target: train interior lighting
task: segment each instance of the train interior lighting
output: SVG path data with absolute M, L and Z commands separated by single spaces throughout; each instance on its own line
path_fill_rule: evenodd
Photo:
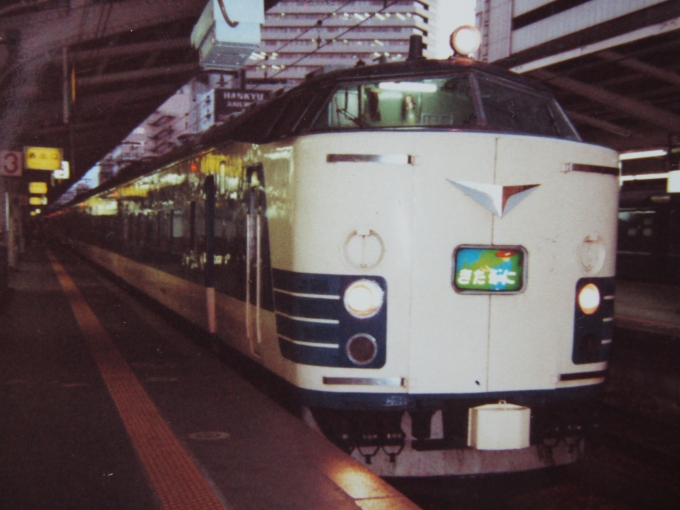
M 437 85 L 433 83 L 407 82 L 383 82 L 379 84 L 379 89 L 384 90 L 388 90 L 408 92 L 420 92 L 431 93 L 437 91 Z
M 588 283 L 580 290 L 578 297 L 578 304 L 584 314 L 591 315 L 595 313 L 599 307 L 601 300 L 600 292 L 597 286 L 592 283 Z
M 380 286 L 371 280 L 361 279 L 351 284 L 344 293 L 344 302 L 346 310 L 354 317 L 362 319 L 373 317 L 379 312 L 384 302 L 384 293 Z

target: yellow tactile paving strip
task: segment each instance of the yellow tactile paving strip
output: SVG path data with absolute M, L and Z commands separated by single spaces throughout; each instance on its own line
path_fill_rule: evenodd
M 72 280 L 53 254 L 48 252 L 50 262 L 69 301 L 78 323 L 89 345 L 96 362 L 159 500 L 164 510 L 194 509 L 199 510 L 224 509 L 222 504 L 202 474 L 166 423 L 158 410 L 114 345 Z

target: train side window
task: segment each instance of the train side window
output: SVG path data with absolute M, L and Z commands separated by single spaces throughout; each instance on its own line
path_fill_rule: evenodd
M 171 236 L 173 239 L 182 238 L 184 235 L 183 220 L 183 215 L 181 210 L 171 210 L 172 217 L 171 224 Z
M 189 244 L 192 250 L 195 248 L 196 238 L 196 202 L 192 201 L 190 204 L 189 229 Z

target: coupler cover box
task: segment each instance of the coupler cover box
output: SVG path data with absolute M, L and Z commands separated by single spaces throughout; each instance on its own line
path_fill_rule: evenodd
M 496 404 L 488 404 L 468 409 L 468 446 L 481 450 L 505 450 L 527 448 L 530 444 L 530 422 L 531 412 L 529 408 L 500 401 Z

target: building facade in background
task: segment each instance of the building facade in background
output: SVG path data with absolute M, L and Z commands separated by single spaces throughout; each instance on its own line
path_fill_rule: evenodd
M 422 35 L 425 57 L 433 57 L 437 42 L 437 2 L 451 0 L 282 0 L 265 14 L 265 22 L 261 29 L 261 44 L 246 62 L 242 70 L 236 73 L 205 73 L 184 86 L 99 163 L 82 181 L 80 187 L 75 186 L 61 197 L 60 202 L 67 202 L 76 194 L 103 183 L 133 161 L 153 159 L 166 153 L 186 140 L 226 120 L 229 115 L 236 114 L 249 105 L 266 99 L 276 90 L 292 87 L 302 82 L 307 74 L 317 71 L 351 67 L 359 63 L 372 64 L 381 61 L 404 61 L 408 55 L 410 35 Z

